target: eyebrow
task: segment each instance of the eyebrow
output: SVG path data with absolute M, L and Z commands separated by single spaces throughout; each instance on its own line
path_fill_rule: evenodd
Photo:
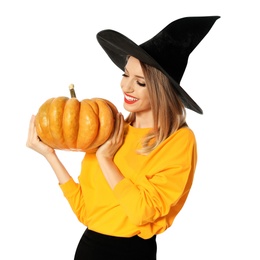
M 134 76 L 136 77 L 144 80 L 145 78 L 143 76 L 135 75 Z M 129 73 L 127 69 L 125 68 L 127 67 L 124 68 L 125 72 L 128 72 Z

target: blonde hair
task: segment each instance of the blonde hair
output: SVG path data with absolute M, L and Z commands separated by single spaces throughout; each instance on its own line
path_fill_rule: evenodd
M 143 138 L 142 143 L 142 148 L 138 152 L 144 155 L 148 154 L 152 151 L 162 142 L 172 134 L 182 127 L 187 126 L 186 121 L 186 111 L 184 106 L 180 99 L 175 92 L 171 83 L 168 78 L 162 72 L 155 68 L 141 62 L 140 61 L 144 75 L 150 99 L 154 122 L 154 126 L 152 130 Z M 130 113 L 126 120 L 128 123 L 132 123 L 135 119 L 135 113 Z

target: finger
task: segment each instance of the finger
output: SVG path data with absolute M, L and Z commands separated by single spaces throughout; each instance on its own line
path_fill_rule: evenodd
M 116 119 L 113 133 L 111 137 L 111 139 L 116 137 L 118 134 L 120 123 L 120 116 L 119 112 L 116 116 Z
M 113 137 L 113 141 L 118 144 L 120 145 L 122 143 L 124 134 L 124 119 L 121 113 L 120 112 L 117 116 L 117 122 Z
M 119 130 L 120 124 L 121 117 L 120 119 L 120 113 L 117 114 L 116 125 L 116 130 Z
M 40 140 L 37 133 L 35 123 L 35 117 L 33 114 L 30 121 L 28 136 L 27 142 L 27 146 L 31 148 L 35 146 Z
M 123 139 L 124 133 L 124 118 L 122 114 L 120 112 L 119 123 L 119 127 L 118 136 L 120 139 L 121 141 Z
M 115 144 L 118 143 L 121 138 L 120 136 L 121 134 L 121 127 L 122 117 L 121 113 L 118 113 L 116 117 L 116 120 L 114 130 L 109 140 L 110 140 L 110 142 Z
M 121 136 L 123 132 L 124 128 L 124 119 L 122 114 L 120 113 L 118 114 L 118 118 L 117 122 L 118 120 L 117 127 L 117 136 Z

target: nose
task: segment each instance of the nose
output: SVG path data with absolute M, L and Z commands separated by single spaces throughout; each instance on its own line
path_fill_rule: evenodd
M 133 84 L 130 79 L 129 81 L 127 78 L 123 78 L 121 82 L 121 87 L 124 92 L 128 93 L 132 93 L 134 90 Z

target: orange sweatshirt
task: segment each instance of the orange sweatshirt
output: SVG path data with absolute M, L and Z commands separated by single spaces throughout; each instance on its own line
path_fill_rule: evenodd
M 188 128 L 182 128 L 170 136 L 153 151 L 148 155 L 140 155 L 135 152 L 140 146 L 140 140 L 150 129 L 135 128 L 129 125 L 124 143 L 115 155 L 114 160 L 115 163 L 125 178 L 117 184 L 114 190 L 110 188 L 98 164 L 95 154 L 86 154 L 82 162 L 81 172 L 77 183 L 72 179 L 60 186 L 72 209 L 79 220 L 91 230 L 104 234 L 123 237 L 130 237 L 136 235 L 146 239 L 162 232 L 172 225 L 174 219 L 183 206 L 185 202 L 191 187 L 196 165 L 197 159 L 196 141 L 193 132 Z

